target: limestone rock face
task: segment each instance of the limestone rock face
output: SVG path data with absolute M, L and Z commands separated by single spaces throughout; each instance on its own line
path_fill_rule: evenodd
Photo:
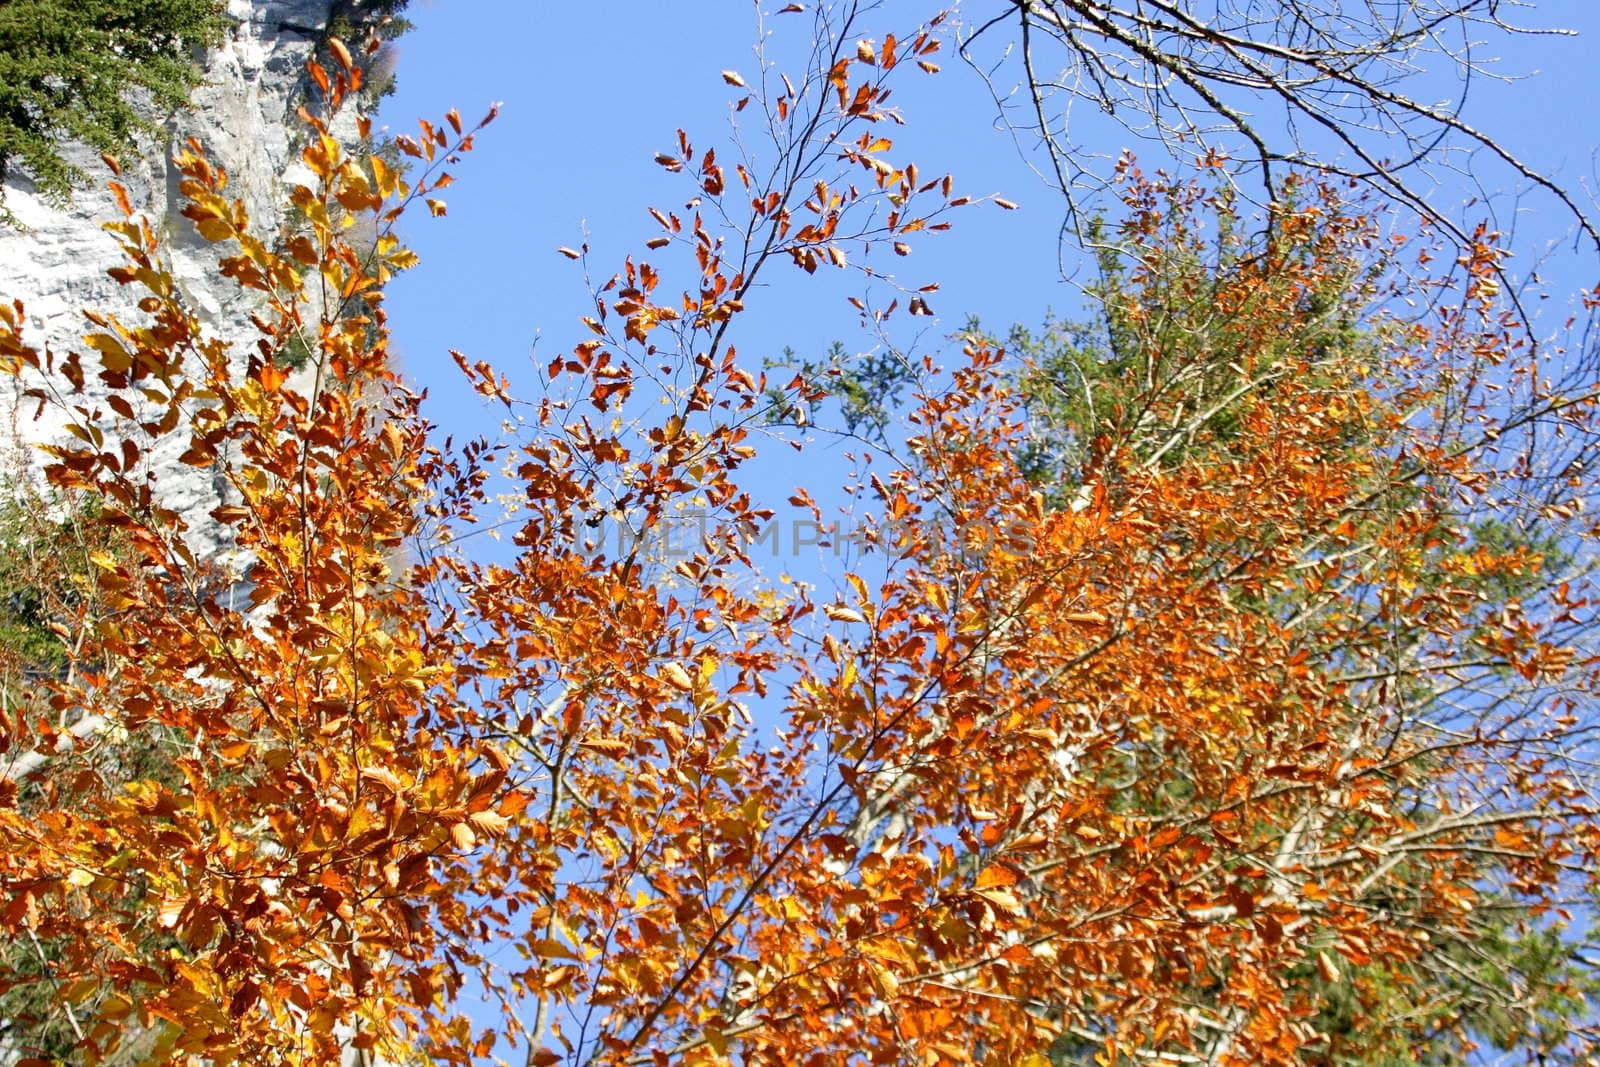
M 192 136 L 229 175 L 228 194 L 244 200 L 257 232 L 272 233 L 283 219 L 285 178 L 299 165 L 295 111 L 305 101 L 305 65 L 340 0 L 227 0 L 229 26 L 224 41 L 205 58 L 203 82 L 192 96 L 192 107 L 164 119 L 166 137 L 145 144 L 140 158 L 124 167 L 122 180 L 136 209 L 144 211 L 167 238 L 172 267 L 184 293 L 208 327 L 245 350 L 257 336 L 248 317 L 260 302 L 216 275 L 216 263 L 227 247 L 205 243 L 180 213 L 179 174 L 171 159 L 174 149 Z M 121 216 L 104 184 L 112 176 L 95 152 L 69 147 L 67 158 L 92 177 L 65 209 L 38 196 L 24 175 L 7 177 L 5 203 L 22 225 L 22 231 L 0 228 L 0 301 L 25 301 L 28 343 L 65 353 L 90 329 L 80 309 L 106 310 L 139 322 L 130 291 L 105 274 L 122 260 L 114 240 L 99 224 Z M 187 517 L 190 547 L 205 558 L 225 549 L 208 514 L 219 498 L 214 472 L 186 467 L 158 453 L 153 473 L 165 502 Z M 35 420 L 36 402 L 22 402 L 15 380 L 0 383 L 0 444 L 10 466 L 61 433 L 61 419 L 48 409 Z M 347 107 L 334 131 L 342 140 L 354 141 L 356 114 Z

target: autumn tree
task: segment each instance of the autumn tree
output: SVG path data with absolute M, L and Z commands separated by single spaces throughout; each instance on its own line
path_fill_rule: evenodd
M 1317 222 L 1262 233 L 1240 221 L 1232 193 L 1138 174 L 1129 160 L 1122 169 L 1125 220 L 1092 236 L 1102 251 L 1094 299 L 1099 321 L 1076 326 L 1050 321 L 1042 332 L 1014 331 L 1010 340 L 1024 359 L 1018 380 L 1028 414 L 1020 462 L 1058 506 L 1071 507 L 1085 488 L 1084 473 L 1119 455 L 1117 466 L 1173 468 L 1214 464 L 1240 449 L 1241 417 L 1258 394 L 1275 392 L 1285 370 L 1345 405 L 1378 405 L 1386 417 L 1416 417 L 1418 394 L 1400 386 L 1408 327 L 1396 318 L 1397 297 L 1426 285 L 1414 275 L 1395 277 L 1403 256 L 1393 247 L 1374 254 L 1372 225 L 1323 191 L 1290 190 Z M 1478 1042 L 1539 1056 L 1585 1048 L 1595 979 L 1582 928 L 1513 892 L 1502 848 L 1482 847 L 1474 882 L 1485 897 L 1460 925 L 1432 931 L 1426 950 L 1409 962 L 1342 967 L 1334 980 L 1307 965 L 1295 973 L 1321 1007 L 1315 1024 L 1328 1038 L 1321 1056 L 1329 1062 L 1468 1062 Z M 1441 542 L 1425 558 L 1490 611 L 1542 600 L 1588 567 L 1568 530 L 1569 511 L 1581 506 L 1583 486 L 1551 475 L 1583 466 L 1580 455 L 1499 474 L 1499 492 L 1463 499 L 1419 465 L 1397 486 L 1373 485 L 1365 515 L 1412 508 L 1427 494 L 1439 508 Z M 1477 654 L 1456 653 L 1471 666 L 1431 677 L 1399 665 L 1427 655 L 1423 633 L 1400 631 L 1389 637 L 1391 672 L 1369 667 L 1365 680 L 1399 692 L 1389 737 L 1416 743 L 1445 719 L 1479 730 L 1490 708 L 1551 696 Z M 1549 396 L 1500 402 L 1494 416 L 1508 432 L 1493 431 L 1503 447 L 1565 403 Z M 1456 355 L 1474 376 L 1510 382 L 1526 371 L 1505 370 L 1513 347 L 1485 332 L 1493 348 Z M 1482 411 L 1476 419 L 1435 425 L 1436 446 L 1468 453 L 1483 444 Z M 1301 620 L 1317 609 L 1296 590 L 1280 590 L 1253 605 L 1274 615 Z M 1391 907 L 1411 896 L 1411 880 L 1430 874 L 1423 863 L 1399 863 L 1393 884 L 1371 886 Z M 1369 416 L 1349 426 L 1338 446 L 1349 456 L 1396 447 L 1371 433 Z M 1348 653 L 1324 648 L 1319 656 L 1333 677 L 1349 674 Z M 1471 409 L 1461 396 L 1448 399 L 1440 376 L 1430 410 Z M 1340 595 L 1364 597 L 1371 591 L 1357 584 Z M 1360 550 L 1375 556 L 1388 550 L 1369 542 Z M 1500 796 L 1484 806 L 1499 811 L 1510 799 Z
M 427 471 L 415 401 L 387 371 L 380 305 L 382 279 L 410 262 L 384 222 L 400 202 L 426 193 L 438 167 L 403 186 L 380 158 L 352 162 L 312 118 L 306 161 L 319 180 L 294 194 L 304 229 L 270 245 L 247 231 L 243 207 L 220 194 L 226 179 L 193 151 L 181 158 L 188 215 L 204 238 L 239 242 L 218 269 L 265 300 L 254 347 L 207 335 L 164 267 L 152 222 L 129 209 L 110 229 L 129 257 L 115 277 L 144 291 L 137 323 L 90 312 L 93 386 L 87 391 L 83 356 L 36 352 L 23 340 L 21 306 L 1 312 L 4 359 L 43 402 L 66 409 L 75 445 L 55 447 L 51 485 L 98 501 L 94 526 L 118 537 L 123 553 L 90 553 L 99 597 L 59 624 L 74 648 L 67 676 L 33 681 L 50 714 L 32 698 L 8 706 L 5 741 L 16 776 L 3 781 L 7 940 L 44 946 L 37 968 L 6 974 L 8 987 L 47 987 L 70 1024 L 77 1057 L 99 1063 L 141 1034 L 140 1063 L 203 1057 L 216 1062 L 328 1062 L 347 1046 L 406 1062 L 392 1029 L 406 1019 L 393 998 L 410 988 L 413 1005 L 437 978 L 431 946 L 450 931 L 414 890 L 434 881 L 433 856 L 463 843 L 474 824 L 496 829 L 514 800 L 492 758 L 446 728 L 428 741 L 429 707 L 449 718 L 449 678 L 437 681 L 424 655 L 428 610 L 416 588 L 393 580 L 396 555 L 419 521 L 411 503 Z M 214 470 L 230 491 L 213 519 L 234 532 L 234 562 L 195 557 L 156 488 L 151 452 L 181 435 L 183 463 Z M 168 739 L 174 773 L 127 776 L 112 757 L 120 738 Z M 297 335 L 318 354 L 307 388 L 285 389 L 288 372 L 274 357 Z M 311 71 L 336 106 L 362 79 L 339 44 L 340 69 Z M 341 234 L 358 211 L 383 235 L 358 251 Z M 404 775 L 428 800 L 378 802 Z M 77 729 L 97 716 L 107 729 Z M 459 132 L 449 151 L 471 143 Z
M 1035 388 L 1058 389 L 1078 437 L 1057 433 L 1072 458 L 1032 468 L 1053 478 L 1063 526 L 1122 512 L 1154 539 L 1087 581 L 1067 571 L 1050 589 L 1079 603 L 1069 615 L 1113 644 L 1070 666 L 1072 684 L 1056 691 L 1054 670 L 998 679 L 977 708 L 1030 707 L 1023 700 L 1070 700 L 1082 717 L 1054 750 L 1063 781 L 1043 805 L 1011 785 L 1044 778 L 981 768 L 997 799 L 982 804 L 979 819 L 1031 830 L 1015 870 L 997 875 L 1009 905 L 1041 922 L 1030 945 L 1066 944 L 1009 995 L 1058 1027 L 1052 1050 L 1072 1061 L 1108 1046 L 1225 1062 L 1370 1062 L 1427 1048 L 1446 1056 L 1484 1033 L 1537 1054 L 1586 1049 L 1583 985 L 1564 949 L 1547 945 L 1549 907 L 1584 884 L 1558 889 L 1564 850 L 1540 826 L 1550 808 L 1514 755 L 1537 751 L 1541 773 L 1582 793 L 1582 681 L 1531 663 L 1496 660 L 1498 614 L 1548 595 L 1558 602 L 1538 626 L 1567 629 L 1564 580 L 1581 580 L 1582 568 L 1466 526 L 1457 497 L 1462 467 L 1433 472 L 1418 455 L 1461 457 L 1468 451 L 1413 440 L 1399 428 L 1445 396 L 1401 386 L 1328 326 L 1317 294 L 1348 285 L 1367 227 L 1320 198 L 1284 216 L 1296 225 L 1255 256 L 1225 258 L 1218 274 L 1171 269 L 1205 249 L 1194 231 L 1192 188 L 1138 180 L 1128 238 L 1134 268 L 1122 324 L 1138 339 L 1102 365 L 1075 363 Z M 869 808 L 851 823 L 855 841 L 916 826 L 927 785 L 902 769 L 892 780 L 914 798 Z M 1017 628 L 1002 650 L 1015 657 L 1040 624 L 997 598 L 986 609 Z M 1545 531 L 1571 550 L 1570 502 Z M 1122 828 L 1045 821 L 1094 812 Z M 1526 953 L 1493 943 L 1521 923 Z M 1483 982 L 1493 965 L 1522 967 L 1525 974 Z M 1103 532 L 1079 550 L 1112 555 Z M 1311 896 L 1279 911 L 1288 885 Z M 1581 841 L 1589 832 L 1580 809 L 1568 827 Z M 1031 538 L 1029 565 L 1051 560 Z M 1183 906 L 1179 886 L 1210 895 Z M 1027 455 L 1014 428 L 1008 458 Z M 1276 955 L 1299 936 L 1298 960 Z M 973 502 L 986 534 L 997 523 Z M 1054 926 L 1077 907 L 1069 935 Z M 928 465 L 956 466 L 947 449 Z M 975 708 L 961 743 L 983 720 Z M 1395 610 L 1428 612 L 1398 623 Z M 1110 588 L 1128 600 L 1095 601 Z M 1530 974 L 1550 988 L 1522 988 Z M 1567 403 L 1547 397 L 1547 416 Z
M 852 4 L 814 13 L 809 53 L 723 76 L 770 140 L 708 147 L 684 131 L 658 160 L 688 192 L 614 274 L 601 273 L 575 342 L 551 359 L 530 397 L 491 363 L 458 353 L 457 364 L 514 427 L 506 439 L 442 442 L 390 361 L 382 285 L 415 262 L 393 231 L 407 206 L 445 214 L 439 192 L 475 134 L 453 113 L 396 143 L 413 168 L 403 177 L 380 154 L 346 154 L 311 115 L 296 232 L 262 238 L 196 146 L 180 159 L 188 219 L 223 252 L 218 271 L 264 300 L 252 343 L 208 335 L 164 267 L 153 227 L 133 211 L 108 227 L 128 257 L 114 275 L 141 295 L 137 317 L 90 312 L 81 351 L 31 348 L 21 306 L 0 306 L 0 360 L 73 427 L 50 451 L 50 484 L 100 501 L 93 521 L 125 548 L 91 555 L 100 599 L 62 625 L 82 637 L 68 678 L 37 681 L 5 722 L 4 743 L 42 768 L 0 785 L 0 931 L 48 947 L 48 965 L 6 981 L 46 988 L 81 1033 L 72 1054 L 98 1063 L 139 1027 L 146 1062 L 333 1063 L 350 1047 L 383 1063 L 464 1063 L 514 1042 L 528 1063 L 1040 1063 L 1049 1048 L 1081 1041 L 1098 1056 L 1286 1063 L 1335 1052 L 1308 970 L 1333 985 L 1360 967 L 1398 979 L 1441 938 L 1470 942 L 1474 906 L 1502 890 L 1525 908 L 1554 907 L 1596 858 L 1582 706 L 1592 687 L 1582 576 L 1513 601 L 1479 598 L 1488 578 L 1517 583 L 1540 566 L 1524 543 L 1465 538 L 1454 499 L 1494 501 L 1519 469 L 1494 450 L 1516 425 L 1459 386 L 1469 379 L 1536 399 L 1517 416 L 1591 447 L 1592 400 L 1522 376 L 1479 284 L 1443 320 L 1396 328 L 1376 366 L 1291 342 L 1373 238 L 1365 218 L 1315 182 L 1278 206 L 1275 243 L 1232 264 L 1208 294 L 1247 389 L 1221 413 L 1171 400 L 1120 449 L 1093 424 L 1057 507 L 1021 463 L 1030 413 L 1002 351 L 976 338 L 920 383 L 899 448 L 864 460 L 856 491 L 860 557 L 831 597 L 769 579 L 757 555 L 774 519 L 745 474 L 776 412 L 818 393 L 812 382 L 767 380 L 735 347 L 775 272 L 863 271 L 974 201 L 895 151 L 893 87 L 937 69 L 939 26 L 872 27 Z M 155 483 L 149 457 L 171 442 L 228 490 L 212 517 L 233 532 L 232 560 L 196 559 Z M 111 774 L 105 733 L 74 733 L 87 715 L 177 741 L 179 779 Z M 1184 192 L 1141 181 L 1132 223 L 1158 249 L 1192 244 Z M 335 109 L 363 80 L 342 45 L 312 73 Z M 1551 501 L 1551 532 L 1576 559 L 1593 533 L 1568 501 Z M 928 307 L 914 286 L 861 312 L 887 330 Z M 1461 673 L 1516 681 L 1457 710 L 1444 684 Z M 509 555 L 475 554 L 473 531 L 510 520 Z M 499 1005 L 496 1024 L 474 1032 L 467 997 Z M 687 552 L 661 550 L 684 514 L 696 519 Z M 294 378 L 276 357 L 297 335 L 307 364 Z M 505 478 L 517 509 L 497 514 Z

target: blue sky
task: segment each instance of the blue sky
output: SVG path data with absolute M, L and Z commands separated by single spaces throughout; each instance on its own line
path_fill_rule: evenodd
M 505 413 L 464 388 L 447 349 L 492 362 L 537 395 L 532 371 L 589 335 L 576 319 L 592 307 L 581 267 L 555 251 L 589 242 L 591 268 L 602 280 L 659 230 L 645 208 L 678 209 L 690 189 L 651 161 L 683 127 L 701 149 L 728 137 L 731 102 L 740 94 L 720 74 L 729 68 L 754 75 L 755 8 L 741 2 L 704 5 L 721 17 L 691 19 L 689 5 L 609 4 L 604 20 L 566 5 L 428 2 L 413 4 L 416 29 L 401 41 L 399 93 L 385 103 L 381 118 L 396 130 L 455 105 L 470 120 L 496 100 L 505 106 L 457 169 L 445 220 L 416 219 L 406 231 L 424 264 L 392 287 L 389 302 L 403 368 L 432 391 L 434 418 L 457 437 L 494 430 Z M 917 242 L 912 256 L 878 264 L 909 284 L 941 283 L 929 300 L 941 318 L 919 320 L 921 349 L 939 353 L 947 335 L 976 313 L 998 330 L 1073 306 L 1071 292 L 1059 284 L 1057 210 L 1006 137 L 993 130 L 986 92 L 954 56 L 940 54 L 943 73 L 905 79 L 907 127 L 887 131 L 926 174 L 955 173 L 958 189 L 976 197 L 997 193 L 1025 203 L 1015 212 L 984 203 L 956 213 L 954 231 Z M 836 339 L 854 350 L 867 346 L 840 275 L 808 277 L 787 264 L 776 264 L 733 337 L 745 365 L 756 368 L 788 347 L 817 357 Z M 801 483 L 827 508 L 850 467 L 842 443 L 820 436 L 801 454 L 775 443 L 740 481 L 777 512 L 786 547 L 771 569 L 830 587 L 842 577 L 842 564 L 827 550 L 790 551 L 805 513 L 786 502 Z M 904 31 L 923 9 L 901 2 L 866 25 Z M 808 15 L 773 21 L 796 50 L 808 43 Z

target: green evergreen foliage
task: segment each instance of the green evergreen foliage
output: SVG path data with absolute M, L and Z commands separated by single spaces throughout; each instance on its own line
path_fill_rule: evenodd
M 795 371 L 813 388 L 838 403 L 845 433 L 881 440 L 892 421 L 892 413 L 915 378 L 913 367 L 903 354 L 887 349 L 857 355 L 848 352 L 840 341 L 831 344 L 822 359 L 798 358 L 794 350 L 786 347 L 781 359 L 767 359 L 766 367 Z M 769 389 L 769 420 L 775 423 L 792 423 L 806 418 L 779 387 Z
M 62 143 L 75 140 L 114 157 L 131 151 L 136 134 L 156 128 L 140 104 L 158 110 L 182 106 L 201 76 L 196 50 L 217 40 L 224 26 L 217 0 L 0 0 L 0 179 L 14 168 L 26 174 L 43 193 L 62 202 L 85 176 L 61 154 Z
M 328 39 L 338 39 L 362 55 L 360 60 L 365 76 L 360 96 L 365 107 L 375 110 L 381 99 L 396 91 L 396 52 L 390 43 L 413 28 L 413 23 L 399 14 L 407 7 L 407 0 L 342 0 L 334 5 L 323 36 Z M 325 51 L 321 58 L 328 59 Z
M 297 332 L 292 334 L 287 342 L 277 355 L 277 361 L 282 365 L 294 370 L 300 370 L 310 361 L 311 353 L 309 346 L 302 335 Z
M 1016 383 L 1027 404 L 1031 441 L 1018 460 L 1058 503 L 1077 486 L 1079 469 L 1098 439 L 1122 452 L 1126 462 L 1173 468 L 1198 451 L 1226 449 L 1239 433 L 1238 414 L 1251 397 L 1273 389 L 1279 364 L 1305 364 L 1317 385 L 1335 389 L 1335 375 L 1378 366 L 1377 340 L 1354 325 L 1371 298 L 1372 277 L 1357 273 L 1326 279 L 1313 291 L 1293 268 L 1316 257 L 1320 244 L 1338 235 L 1311 235 L 1266 246 L 1241 234 L 1246 225 L 1229 191 L 1220 192 L 1208 205 L 1212 229 L 1192 229 L 1181 199 L 1193 193 L 1175 186 L 1166 205 L 1167 230 L 1157 242 L 1140 235 L 1137 255 L 1097 220 L 1088 226 L 1088 244 L 1097 251 L 1097 280 L 1085 293 L 1100 320 L 1068 323 L 1048 316 L 1040 330 L 1014 326 L 1005 343 L 1025 367 Z M 1297 326 L 1266 342 L 1247 328 L 1263 306 L 1278 306 Z M 1244 304 L 1222 297 L 1250 291 Z M 1260 281 L 1254 288 L 1238 284 L 1244 276 Z M 1279 207 L 1286 215 L 1294 209 L 1292 200 Z
M 90 550 L 81 540 L 82 523 L 94 514 L 91 504 L 58 521 L 50 519 L 50 503 L 32 492 L 22 492 L 13 485 L 0 487 L 0 691 L 9 706 L 18 700 L 13 685 L 18 673 L 55 676 L 67 665 L 67 650 L 52 624 L 62 624 L 70 607 L 80 602 L 89 589 L 90 578 L 87 557 Z
M 412 29 L 412 23 L 398 14 L 407 7 L 409 0 L 368 0 L 364 3 L 347 1 L 335 7 L 327 28 L 327 35 L 349 42 L 357 38 L 361 32 L 371 30 L 383 41 L 393 40 Z
M 1487 901 L 1475 940 L 1451 939 L 1436 952 L 1403 967 L 1378 963 L 1352 968 L 1336 982 L 1323 981 L 1308 964 L 1296 975 L 1321 1007 L 1314 1025 L 1327 1037 L 1326 1053 L 1318 1062 L 1345 1067 L 1459 1067 L 1492 1062 L 1578 1063 L 1564 1046 L 1573 1022 L 1586 1019 L 1598 987 L 1591 968 L 1574 955 L 1573 932 L 1563 925 L 1539 926 L 1512 900 Z

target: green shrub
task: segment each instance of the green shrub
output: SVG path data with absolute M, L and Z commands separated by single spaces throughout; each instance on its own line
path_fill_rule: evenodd
M 128 154 L 137 133 L 157 129 L 155 122 L 135 104 L 134 91 L 142 90 L 156 110 L 182 106 L 201 76 L 197 50 L 218 40 L 224 25 L 218 0 L 0 0 L 0 180 L 12 169 L 25 173 L 42 193 L 63 203 L 85 176 L 60 153 L 63 143 L 76 140 L 112 157 Z

